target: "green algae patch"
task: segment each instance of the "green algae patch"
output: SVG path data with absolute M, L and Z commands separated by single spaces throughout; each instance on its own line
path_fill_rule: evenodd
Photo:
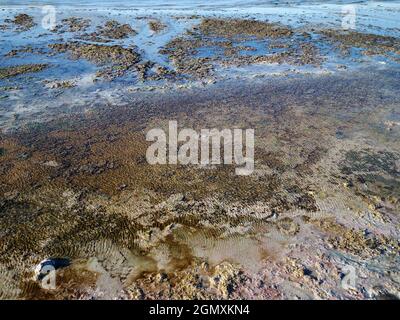
M 91 22 L 89 19 L 85 19 L 78 17 L 71 17 L 61 20 L 62 24 L 57 26 L 55 30 L 55 31 L 59 31 L 64 32 L 64 31 L 73 32 L 77 32 L 84 31 L 89 27 Z
M 49 45 L 50 48 L 56 51 L 61 53 L 65 52 L 69 52 L 73 59 L 78 59 L 83 58 L 100 65 L 108 63 L 115 63 L 121 65 L 130 66 L 140 61 L 139 55 L 132 49 L 124 48 L 118 45 L 108 46 L 96 44 L 90 44 L 75 42 L 71 42 L 67 43 L 55 44 Z
M 36 24 L 34 21 L 32 16 L 28 15 L 23 13 L 24 14 L 19 14 L 14 17 L 14 19 L 9 21 L 10 22 L 16 25 L 18 29 L 18 31 L 26 31 L 30 29 L 36 25 Z
M 7 91 L 19 90 L 21 88 L 17 86 L 3 86 L 1 87 L 0 88 L 0 92 Z
M 30 73 L 39 72 L 43 70 L 49 66 L 46 64 L 27 64 L 25 65 L 21 65 L 2 68 L 0 68 L 0 79 L 4 79 L 16 76 L 23 74 Z
M 46 81 L 44 82 L 47 88 L 52 89 L 65 89 L 72 88 L 76 86 L 76 83 L 72 81 L 66 80 L 65 81 L 61 80 L 62 81 Z
M 363 173 L 380 172 L 388 174 L 394 176 L 400 176 L 400 172 L 396 162 L 400 160 L 400 157 L 394 153 L 386 151 L 382 151 L 375 153 L 369 150 L 355 151 L 351 151 L 347 152 L 344 163 L 342 168 L 342 172 L 346 174 L 355 173 Z
M 292 236 L 296 235 L 299 231 L 300 229 L 300 225 L 297 223 L 293 221 L 294 220 L 288 217 L 286 217 L 277 221 L 276 225 L 279 231 L 286 235 Z
M 128 37 L 131 35 L 135 35 L 138 33 L 128 24 L 121 24 L 115 20 L 111 20 L 106 22 L 104 26 L 99 28 L 99 34 L 104 37 L 111 39 L 123 39 Z
M 320 54 L 320 50 L 315 44 L 310 42 L 310 35 L 306 33 L 298 33 L 288 27 L 275 24 L 252 20 L 238 19 L 203 19 L 202 22 L 184 35 L 173 39 L 161 49 L 159 53 L 168 55 L 178 73 L 192 76 L 196 78 L 202 78 L 214 75 L 215 64 L 225 67 L 240 66 L 255 64 L 268 64 L 272 63 L 298 65 L 309 65 L 320 66 L 324 59 Z M 205 56 L 198 56 L 203 52 L 208 50 L 211 52 Z
M 275 24 L 252 20 L 230 19 L 227 20 L 223 19 L 204 19 L 200 25 L 199 28 L 203 33 L 207 35 L 224 36 L 235 36 L 240 35 L 255 36 L 259 38 L 270 37 L 277 38 L 282 37 L 286 37 L 291 36 L 293 32 L 291 29 Z

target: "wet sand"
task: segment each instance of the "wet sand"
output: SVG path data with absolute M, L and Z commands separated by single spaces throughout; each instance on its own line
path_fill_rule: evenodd
M 344 77 L 330 76 L 308 77 L 300 76 L 267 83 L 228 83 L 184 93 L 166 93 L 160 96 L 141 97 L 138 102 L 122 106 L 104 106 L 86 114 L 52 121 L 44 126 L 21 130 L 2 137 L 2 213 L 1 220 L 3 235 L 1 260 L 3 283 L 7 284 L 2 290 L 2 297 L 50 298 L 211 298 L 374 298 L 399 292 L 396 277 L 398 273 L 399 145 L 400 126 L 389 122 L 399 117 L 398 72 L 369 72 Z M 248 177 L 237 177 L 229 166 L 210 168 L 148 165 L 144 157 L 146 148 L 145 133 L 148 128 L 165 125 L 169 119 L 176 119 L 182 127 L 254 127 L 256 133 L 255 174 Z M 32 266 L 49 257 L 71 259 L 70 267 L 60 269 L 60 287 L 54 293 L 43 290 L 29 277 Z M 357 290 L 347 291 L 340 287 L 341 268 L 346 265 L 354 265 L 360 273 Z
M 48 46 L 13 52 L 0 72 L 7 97 L 2 99 L 0 149 L 0 298 L 41 299 L 384 299 L 399 297 L 400 121 L 400 69 L 396 60 L 399 41 L 396 37 L 335 32 L 317 40 L 293 28 L 244 20 L 210 20 L 195 17 L 197 28 L 187 34 L 173 38 L 158 53 L 168 58 L 163 70 L 159 60 L 152 65 L 139 48 L 111 43 L 106 49 L 98 37 L 131 38 L 137 29 L 114 23 L 92 35 L 91 44 L 74 39 L 58 39 L 55 53 Z M 237 176 L 233 165 L 197 166 L 171 165 L 149 165 L 146 160 L 146 133 L 153 128 L 167 128 L 169 120 L 176 120 L 180 128 L 253 128 L 255 132 L 255 172 L 249 176 Z M 247 66 L 271 66 L 270 56 L 258 46 L 281 36 L 281 48 L 289 52 L 273 60 L 273 68 L 291 65 L 284 72 L 259 74 L 248 71 L 240 78 L 230 69 L 227 77 L 220 68 L 224 61 L 237 67 L 242 55 L 247 55 Z M 113 77 L 93 83 L 94 88 L 70 84 L 59 70 L 46 74 L 45 62 L 54 67 L 53 54 L 84 78 L 86 72 L 110 71 Z M 56 290 L 47 290 L 41 287 L 34 269 L 47 258 L 57 267 Z M 344 288 L 343 280 L 349 267 L 356 271 L 355 288 Z M 329 58 L 323 48 L 334 43 L 346 58 Z M 80 29 L 87 27 L 84 21 L 74 19 L 72 29 L 75 37 L 82 36 Z M 15 55 L 33 54 L 38 61 L 13 60 Z M 239 41 L 243 47 L 239 51 L 225 38 L 221 41 L 221 36 Z M 161 33 L 163 28 L 150 16 L 150 27 Z M 31 19 L 20 17 L 29 28 L 33 28 Z M 207 57 L 197 56 L 208 45 Z M 306 72 L 294 71 L 298 66 L 306 68 Z M 333 60 L 335 72 L 328 72 Z M 158 69 L 160 78 L 151 78 Z M 287 49 L 285 41 L 295 43 Z M 193 60 L 202 67 L 193 68 Z M 256 55 L 244 54 L 255 49 Z

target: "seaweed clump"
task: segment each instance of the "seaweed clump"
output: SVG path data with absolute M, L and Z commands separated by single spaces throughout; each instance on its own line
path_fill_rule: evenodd
M 382 55 L 386 56 L 390 58 L 396 58 L 389 54 L 392 54 L 400 55 L 400 40 L 394 37 L 372 34 L 367 34 L 354 31 L 345 31 L 329 30 L 331 29 L 321 31 L 322 35 L 334 42 L 338 43 L 338 47 L 343 54 L 349 54 L 352 47 L 357 47 L 363 49 L 362 53 L 369 56 L 372 55 Z
M 21 53 L 34 53 L 36 52 L 34 48 L 31 46 L 27 46 L 17 49 L 13 49 L 6 54 L 5 53 L 5 57 L 15 57 L 19 55 Z
M 254 36 L 261 38 L 270 37 L 274 38 L 285 37 L 291 36 L 294 32 L 288 28 L 283 26 L 279 26 L 275 24 L 253 20 L 231 19 L 226 20 L 224 19 L 204 19 L 199 27 L 200 31 L 206 35 L 223 36 L 228 37 L 241 35 Z
M 19 14 L 15 16 L 13 20 L 7 20 L 7 22 L 10 22 L 17 26 L 17 30 L 20 31 L 26 31 L 30 29 L 36 25 L 36 24 L 34 21 L 33 17 L 23 13 L 24 14 Z
M 62 24 L 57 26 L 54 31 L 67 32 L 78 32 L 86 30 L 90 25 L 91 21 L 89 19 L 85 19 L 78 17 L 71 17 L 67 18 L 61 20 Z
M 149 26 L 150 30 L 151 30 L 156 33 L 163 31 L 166 27 L 167 26 L 163 23 L 157 20 L 153 20 L 149 22 Z
M 99 34 L 104 37 L 106 38 L 113 39 L 122 39 L 126 38 L 130 35 L 135 35 L 138 33 L 128 24 L 121 24 L 118 22 L 114 20 L 110 20 L 105 23 L 105 25 L 99 28 Z
M 116 45 L 109 46 L 96 44 L 89 44 L 77 42 L 70 42 L 68 43 L 52 44 L 48 46 L 54 50 L 61 53 L 68 52 L 72 59 L 86 59 L 98 65 L 107 66 L 106 68 L 99 71 L 98 76 L 111 79 L 122 75 L 127 71 L 135 67 L 141 60 L 140 56 L 134 49 L 128 48 L 123 48 L 122 46 Z

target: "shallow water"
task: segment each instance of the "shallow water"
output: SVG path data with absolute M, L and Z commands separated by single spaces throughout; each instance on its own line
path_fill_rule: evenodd
M 287 0 L 283 1 L 271 0 L 255 0 L 251 1 L 233 0 L 217 0 L 212 3 L 206 0 L 196 0 L 192 1 L 184 0 L 139 0 L 135 1 L 127 0 L 82 0 L 84 1 L 72 0 L 67 1 L 61 0 L 41 0 L 37 1 L 15 0 L 3 0 L 4 4 L 8 5 L 19 4 L 17 5 L 38 4 L 54 4 L 77 5 L 91 5 L 98 4 L 103 5 L 118 6 L 123 5 L 135 7 L 139 7 L 144 6 L 148 7 L 159 6 L 170 6 L 174 7 L 187 6 L 187 7 L 210 6 L 239 7 L 244 6 L 265 6 L 269 5 L 280 6 L 300 5 L 328 3 L 348 4 L 351 3 L 361 3 L 370 2 L 367 0 L 362 1 L 346 0 L 331 0 L 327 1 L 309 0 L 304 1 L 302 0 Z
M 110 81 L 92 81 L 100 67 L 85 59 L 71 59 L 68 53 L 50 54 L 47 44 L 75 39 L 79 34 L 45 32 L 39 25 L 29 31 L 1 30 L 1 67 L 26 63 L 50 63 L 49 68 L 37 73 L 25 74 L 0 80 L 1 87 L 21 87 L 2 91 L 0 102 L 0 239 L 0 298 L 43 299 L 155 299 L 290 299 L 297 298 L 334 299 L 374 299 L 383 296 L 398 296 L 400 292 L 398 277 L 400 190 L 400 65 L 389 56 L 364 56 L 360 48 L 352 47 L 347 57 L 334 50 L 331 44 L 312 32 L 310 42 L 318 47 L 325 58 L 321 65 L 259 64 L 216 68 L 214 78 L 138 82 L 136 74 L 129 74 Z M 339 25 L 337 14 L 327 15 L 329 8 L 340 14 L 338 2 L 323 3 L 292 1 L 289 9 L 269 1 L 237 2 L 217 1 L 210 4 L 183 1 L 174 6 L 167 6 L 168 1 L 152 2 L 151 19 L 157 18 L 166 23 L 167 29 L 159 34 L 151 33 L 148 24 L 148 1 L 140 1 L 121 10 L 120 2 L 104 2 L 98 9 L 89 1 L 80 3 L 85 9 L 67 1 L 58 18 L 77 16 L 92 18 L 91 31 L 111 18 L 130 24 L 139 34 L 105 44 L 136 45 L 144 61 L 149 60 L 173 68 L 173 62 L 158 49 L 201 22 L 202 17 L 187 18 L 193 13 L 219 17 L 255 17 L 260 20 L 281 21 L 297 27 L 321 24 L 323 28 Z M 233 166 L 151 166 L 145 160 L 147 130 L 156 127 L 164 128 L 169 120 L 176 120 L 181 128 L 254 128 L 256 137 L 255 173 L 248 177 L 235 176 Z M 362 15 L 360 29 L 383 34 L 396 34 L 399 22 L 383 18 L 398 15 L 398 2 L 358 2 Z M 35 272 L 42 262 L 68 261 L 57 269 L 57 291 L 48 291 L 41 287 Z M 40 22 L 41 8 L 26 8 L 21 1 L 7 1 L 0 17 L 0 22 L 22 12 L 30 13 Z M 232 44 L 254 47 L 255 51 L 240 51 L 240 57 L 269 53 L 269 40 L 250 39 Z M 344 266 L 356 267 L 359 277 L 356 290 L 346 291 L 340 283 Z M 14 57 L 5 57 L 6 52 L 28 44 L 46 50 L 45 54 L 23 53 Z M 222 56 L 221 49 L 215 45 L 197 48 L 196 57 Z M 57 81 L 70 79 L 78 82 L 74 88 L 49 88 L 46 80 Z

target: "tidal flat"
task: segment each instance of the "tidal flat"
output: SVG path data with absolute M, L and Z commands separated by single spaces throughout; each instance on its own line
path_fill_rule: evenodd
M 400 3 L 396 1 L 381 3 L 360 2 L 357 6 L 362 14 L 353 30 L 342 30 L 340 4 L 325 4 L 255 5 L 239 11 L 238 4 L 191 8 L 184 5 L 166 9 L 160 4 L 149 8 L 141 3 L 117 9 L 111 5 L 97 8 L 90 4 L 60 5 L 54 0 L 57 21 L 49 30 L 43 27 L 41 6 L 22 6 L 19 1 L 8 1 L 0 10 L 0 299 L 400 299 L 400 142 L 400 22 Z M 236 176 L 234 165 L 150 165 L 146 159 L 146 133 L 153 128 L 166 128 L 172 119 L 181 127 L 199 131 L 204 128 L 252 128 L 255 133 L 255 171 L 249 176 Z M 56 268 L 56 287 L 50 290 L 42 286 L 37 269 L 47 263 Z M 345 283 L 349 270 L 354 270 L 355 281 L 350 286 Z

